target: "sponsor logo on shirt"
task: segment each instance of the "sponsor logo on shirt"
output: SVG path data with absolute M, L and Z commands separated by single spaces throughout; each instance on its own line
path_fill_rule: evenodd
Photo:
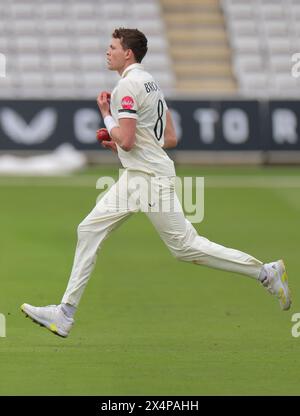
M 126 96 L 122 98 L 121 103 L 123 109 L 133 109 L 134 105 L 134 101 L 132 97 L 128 96 Z

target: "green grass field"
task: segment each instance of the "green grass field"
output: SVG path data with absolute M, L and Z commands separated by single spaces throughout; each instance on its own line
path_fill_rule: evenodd
M 174 260 L 143 213 L 135 215 L 105 241 L 95 269 L 76 315 L 76 322 L 68 339 L 62 339 L 35 325 L 20 312 L 20 305 L 25 302 L 37 305 L 59 303 L 68 280 L 76 242 L 76 227 L 93 207 L 98 193 L 95 187 L 96 178 L 117 171 L 107 168 L 92 169 L 74 176 L 59 178 L 14 178 L 0 177 L 0 253 L 1 275 L 0 310 L 7 318 L 7 338 L 0 338 L 0 395 L 300 395 L 300 338 L 293 338 L 291 334 L 293 312 L 300 312 L 300 302 L 297 296 L 300 286 L 299 278 L 300 168 L 179 168 L 177 174 L 206 177 L 204 222 L 195 225 L 199 233 L 218 243 L 245 251 L 266 262 L 284 257 L 295 302 L 289 312 L 281 312 L 277 300 L 250 278 L 180 262 Z

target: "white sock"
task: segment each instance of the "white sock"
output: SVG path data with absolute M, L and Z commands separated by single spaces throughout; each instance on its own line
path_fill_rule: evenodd
M 260 274 L 258 279 L 262 284 L 265 280 L 266 278 L 267 280 L 268 274 L 266 270 L 265 265 L 263 265 L 261 269 Z
M 73 318 L 74 315 L 76 311 L 76 307 L 72 305 L 63 303 L 62 302 L 61 307 L 63 312 L 67 317 L 72 318 Z

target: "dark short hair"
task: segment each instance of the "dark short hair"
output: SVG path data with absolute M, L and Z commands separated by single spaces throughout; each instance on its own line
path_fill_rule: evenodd
M 147 39 L 145 35 L 137 29 L 119 28 L 114 30 L 112 37 L 116 39 L 120 39 L 121 44 L 124 50 L 131 49 L 134 55 L 137 62 L 140 63 L 146 54 L 148 49 L 147 44 Z

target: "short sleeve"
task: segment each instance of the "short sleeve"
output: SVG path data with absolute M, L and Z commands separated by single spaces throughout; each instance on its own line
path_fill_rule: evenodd
M 131 118 L 138 119 L 138 107 L 137 96 L 134 91 L 134 87 L 126 80 L 122 80 L 124 81 L 119 83 L 117 93 L 117 108 L 118 118 Z

